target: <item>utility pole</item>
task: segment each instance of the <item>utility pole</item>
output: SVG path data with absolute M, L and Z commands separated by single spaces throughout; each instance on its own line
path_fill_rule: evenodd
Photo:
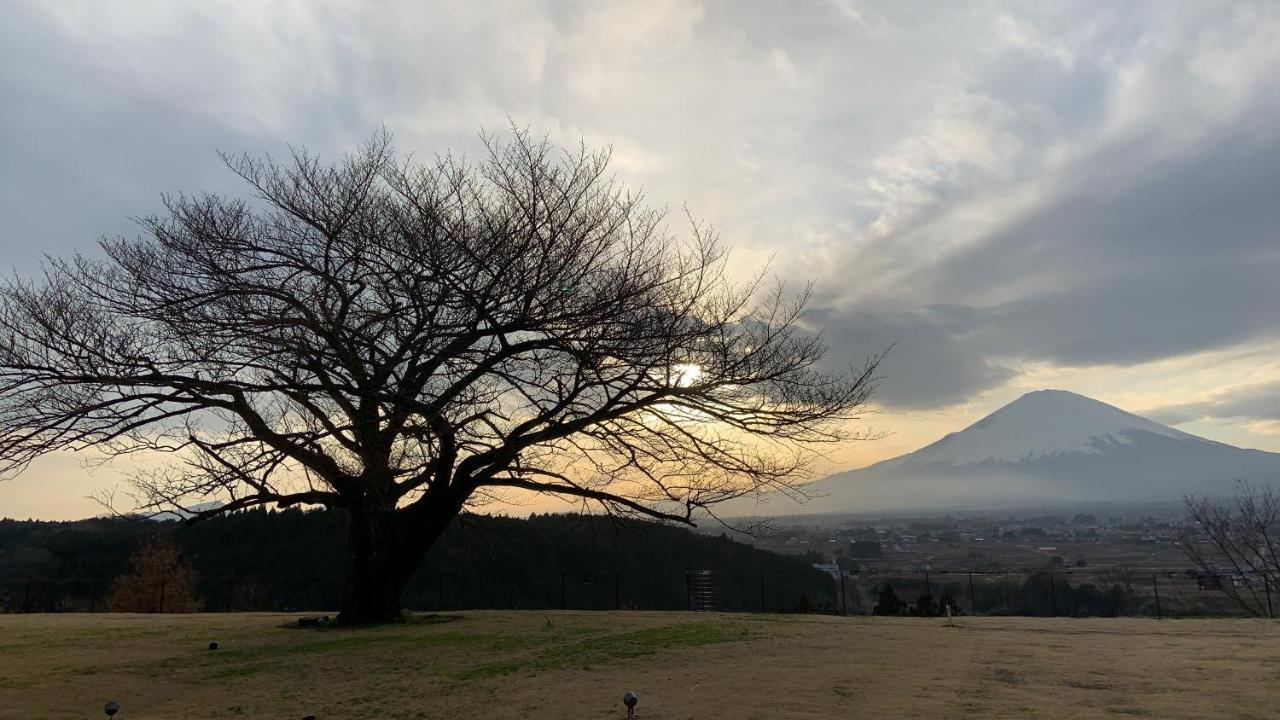
M 847 608 L 845 581 L 845 575 L 843 569 L 840 572 L 840 592 L 842 612 L 843 617 L 848 615 Z
M 1162 617 L 1162 610 L 1160 600 L 1158 585 L 1158 574 L 1153 574 L 1152 581 L 1153 579 L 1153 588 L 1158 619 Z
M 1057 616 L 1056 597 L 1056 592 L 1054 580 L 1054 575 L 1051 571 L 1049 574 L 1049 584 L 1050 602 L 1051 616 Z
M 968 571 L 968 582 L 969 596 L 971 608 L 971 614 L 976 616 L 977 614 L 972 571 Z

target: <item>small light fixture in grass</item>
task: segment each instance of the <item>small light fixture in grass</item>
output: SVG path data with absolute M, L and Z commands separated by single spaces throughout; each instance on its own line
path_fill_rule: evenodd
M 208 651 L 215 651 L 219 649 L 219 643 L 215 641 L 216 642 L 210 642 L 208 646 Z
M 115 700 L 106 702 L 104 709 L 105 714 L 109 717 L 113 717 L 119 712 L 120 704 Z
M 627 718 L 635 718 L 635 708 L 638 702 L 638 696 L 633 692 L 628 691 L 624 695 L 623 700 L 624 704 L 627 708 Z

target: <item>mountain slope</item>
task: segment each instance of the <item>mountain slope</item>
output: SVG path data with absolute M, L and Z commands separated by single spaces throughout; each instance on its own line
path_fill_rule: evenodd
M 806 505 L 786 510 L 786 503 L 774 502 L 757 511 L 775 514 L 872 511 L 890 509 L 960 509 L 995 508 L 1047 502 L 1176 501 L 1186 494 L 1229 494 L 1240 479 L 1261 482 L 1280 480 L 1280 454 L 1238 448 L 1179 431 L 1078 394 L 1053 389 L 1029 393 L 966 428 L 914 452 L 863 469 L 834 475 L 811 484 L 810 489 L 821 496 Z

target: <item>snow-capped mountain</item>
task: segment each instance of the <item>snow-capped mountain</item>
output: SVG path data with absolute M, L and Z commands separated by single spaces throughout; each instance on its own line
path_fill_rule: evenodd
M 819 496 L 802 507 L 776 502 L 757 511 L 768 514 L 855 512 L 895 509 L 975 509 L 1058 502 L 1177 501 L 1186 493 L 1224 495 L 1234 492 L 1238 480 L 1280 483 L 1280 454 L 1239 448 L 1188 434 L 1069 391 L 1043 390 L 1027 394 L 959 432 L 953 433 L 919 450 L 860 470 L 833 475 L 808 486 Z
M 906 461 L 960 465 L 986 462 L 1015 463 L 1074 453 L 1099 454 L 1115 443 L 1131 444 L 1144 433 L 1190 442 L 1207 443 L 1213 442 L 1163 425 L 1078 394 L 1057 390 L 1044 390 L 1026 394 L 962 431 L 950 434 L 929 446 L 890 462 Z

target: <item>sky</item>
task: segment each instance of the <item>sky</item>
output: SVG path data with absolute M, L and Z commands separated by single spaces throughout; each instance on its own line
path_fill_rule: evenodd
M 1218 441 L 1280 452 L 1280 72 L 1280 4 L 1269 2 L 938 2 L 823 0 L 785 2 L 649 0 L 637 2 L 289 2 L 0 0 L 0 215 L 0 260 L 20 276 L 37 271 L 42 253 L 92 252 L 98 236 L 136 233 L 132 218 L 158 211 L 161 192 L 244 192 L 219 162 L 215 151 L 280 153 L 292 142 L 333 158 L 385 125 L 404 154 L 477 153 L 479 130 L 502 131 L 513 123 L 564 144 L 610 145 L 618 177 L 681 220 L 682 208 L 718 227 L 743 278 L 763 266 L 795 287 L 815 283 L 810 326 L 824 327 L 834 368 L 890 347 L 874 408 L 859 425 L 885 437 L 833 449 L 825 464 L 833 471 L 854 468 L 919 448 L 1033 389 L 1072 390 Z M 114 486 L 125 469 L 59 456 L 0 486 L 0 516 L 64 518 L 95 514 L 89 491 Z

